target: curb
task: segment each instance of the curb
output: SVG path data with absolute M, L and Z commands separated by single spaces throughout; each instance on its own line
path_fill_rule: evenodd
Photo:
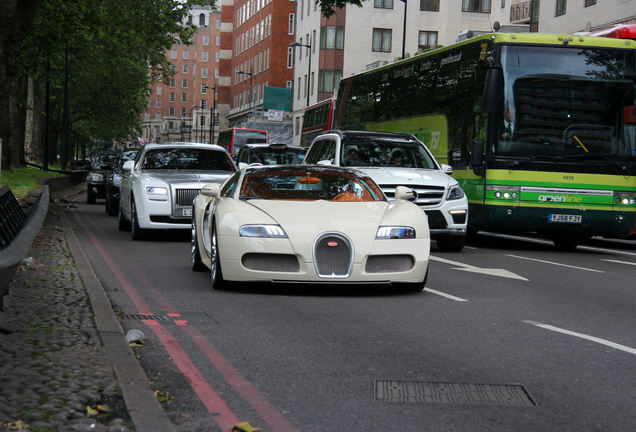
M 106 351 L 122 393 L 128 413 L 134 425 L 137 432 L 176 432 L 165 411 L 154 395 L 149 382 L 135 355 L 126 342 L 122 327 L 117 319 L 107 296 L 72 228 L 66 211 L 60 211 L 63 224 L 63 230 L 68 241 L 71 254 L 76 264 L 79 275 L 86 289 L 95 317 L 96 328 Z

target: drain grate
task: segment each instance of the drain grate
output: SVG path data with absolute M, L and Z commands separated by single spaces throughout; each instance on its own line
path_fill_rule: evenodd
M 175 321 L 175 317 L 168 315 L 158 315 L 154 314 L 150 315 L 138 314 L 123 314 L 119 317 L 124 320 L 143 320 L 166 321 L 171 321 L 171 322 Z
M 535 406 L 536 404 L 522 385 L 510 384 L 483 384 L 415 381 L 375 380 L 374 387 L 375 399 L 379 401 L 460 404 L 479 404 L 521 406 Z

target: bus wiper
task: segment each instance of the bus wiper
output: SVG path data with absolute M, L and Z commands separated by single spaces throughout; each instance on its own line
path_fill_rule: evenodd
M 626 172 L 629 170 L 627 166 L 628 163 L 624 163 L 616 159 L 615 155 L 610 154 L 586 153 L 581 154 L 574 154 L 565 156 L 569 159 L 595 160 L 599 162 L 609 162 L 613 166 L 617 168 L 622 172 Z
M 534 155 L 532 156 L 524 157 L 516 160 L 512 163 L 511 167 L 516 167 L 520 166 L 529 162 L 542 161 L 550 162 L 555 161 L 559 161 L 563 160 L 563 156 L 557 155 Z

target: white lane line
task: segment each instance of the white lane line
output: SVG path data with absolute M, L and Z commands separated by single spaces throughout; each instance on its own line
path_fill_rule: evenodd
M 534 321 L 527 320 L 523 322 L 542 328 L 553 331 L 580 338 L 594 342 L 619 350 L 635 355 L 636 355 L 636 349 L 623 345 L 612 342 L 611 341 L 584 334 L 556 327 L 546 324 Z
M 478 249 L 477 247 L 467 246 L 465 244 L 464 248 L 474 250 Z
M 619 260 L 605 259 L 601 259 L 602 261 L 618 263 L 623 264 L 636 266 L 636 263 L 632 262 L 621 261 Z
M 463 302 L 467 302 L 468 300 L 458 297 L 448 294 L 435 290 L 428 288 L 424 288 L 424 292 L 425 291 L 456 301 Z
M 636 256 L 636 253 L 631 252 L 622 250 L 605 248 L 579 245 L 577 249 L 585 250 L 595 252 L 611 253 L 612 254 L 631 256 Z
M 506 254 L 506 256 L 521 259 L 529 260 L 554 265 L 583 270 L 587 271 L 594 272 L 604 273 L 604 271 L 582 267 L 574 266 L 555 262 L 544 260 L 526 257 L 515 255 L 510 254 Z

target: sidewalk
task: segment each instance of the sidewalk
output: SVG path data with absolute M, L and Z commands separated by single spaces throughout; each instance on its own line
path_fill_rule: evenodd
M 0 311 L 0 431 L 100 431 L 104 432 L 151 431 L 175 431 L 154 395 L 144 373 L 126 342 L 122 329 L 72 230 L 64 210 L 69 204 L 63 197 L 85 190 L 85 184 L 60 191 L 51 191 L 51 204 L 45 221 L 29 252 L 31 260 L 20 267 L 10 283 L 9 293 L 4 300 L 4 310 Z

